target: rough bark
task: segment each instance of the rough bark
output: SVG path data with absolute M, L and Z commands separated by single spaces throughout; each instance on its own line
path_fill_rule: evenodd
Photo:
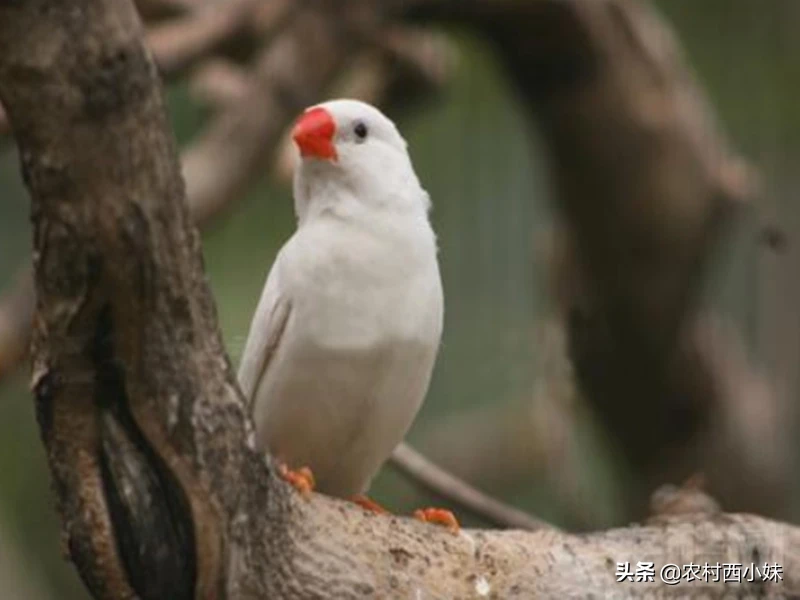
M 19 151 L 22 173 L 31 194 L 37 300 L 32 386 L 69 554 L 96 598 L 517 598 L 659 593 L 662 584 L 615 584 L 614 569 L 617 561 L 700 562 L 722 556 L 729 562 L 780 562 L 785 572 L 783 584 L 742 584 L 736 592 L 800 594 L 800 530 L 756 517 L 712 515 L 668 519 L 653 525 L 584 536 L 547 532 L 465 532 L 459 535 L 405 519 L 367 514 L 352 505 L 318 496 L 305 501 L 276 476 L 269 459 L 256 450 L 252 428 L 221 341 L 212 298 L 204 277 L 197 231 L 191 222 L 174 141 L 167 122 L 154 63 L 141 42 L 142 31 L 131 3 L 119 0 L 32 0 L 0 3 L 0 98 L 8 111 Z M 691 590 L 723 595 L 726 584 L 695 585 Z
M 285 128 L 298 111 L 317 99 L 359 48 L 365 44 L 378 46 L 370 55 L 382 56 L 373 66 L 378 70 L 371 79 L 382 97 L 375 100 L 419 98 L 432 89 L 445 68 L 438 61 L 437 51 L 446 54 L 443 41 L 433 52 L 429 48 L 438 35 L 399 30 L 387 31 L 388 39 L 377 40 L 376 25 L 381 12 L 379 4 L 360 14 L 345 19 L 337 10 L 301 10 L 296 4 L 281 2 L 267 4 L 243 0 L 225 6 L 185 5 L 178 1 L 174 8 L 186 13 L 182 19 L 152 26 L 145 38 L 163 78 L 174 78 L 204 58 L 212 64 L 215 51 L 225 48 L 242 28 L 252 27 L 260 37 L 250 36 L 248 40 L 260 39 L 261 47 L 250 64 L 241 67 L 244 76 L 234 99 L 222 108 L 200 135 L 185 150 L 182 159 L 192 215 L 201 227 L 208 227 L 262 176 L 271 157 L 279 153 Z M 34 302 L 32 276 L 29 270 L 21 268 L 17 282 L 0 297 L 0 381 L 17 367 L 27 355 L 30 342 L 30 325 Z M 278 176 L 285 178 L 291 163 L 281 154 Z M 7 133 L 5 112 L 0 106 L 0 135 Z M 415 36 L 419 38 L 411 48 L 398 48 Z M 280 33 L 272 38 L 280 24 Z M 389 62 L 396 68 L 388 70 Z M 396 94 L 401 87 L 404 95 Z
M 286 126 L 297 112 L 320 95 L 355 49 L 354 41 L 342 44 L 344 32 L 331 24 L 340 20 L 329 11 L 291 10 L 293 17 L 275 40 L 268 40 L 256 57 L 252 76 L 242 96 L 213 119 L 202 135 L 186 149 L 182 158 L 185 179 L 188 185 L 191 213 L 201 227 L 207 226 L 251 186 L 274 153 Z M 17 283 L 0 298 L 0 380 L 15 369 L 27 354 L 31 338 L 30 323 L 35 301 L 30 271 L 22 268 Z M 197 48 L 187 49 L 184 44 L 156 45 L 152 50 L 161 75 L 165 75 L 165 66 L 189 59 L 177 55 L 184 53 L 196 60 Z M 236 20 L 230 17 L 224 20 L 226 27 L 213 26 L 210 32 L 218 36 L 229 31 Z M 241 10 L 237 7 L 227 9 L 235 18 Z

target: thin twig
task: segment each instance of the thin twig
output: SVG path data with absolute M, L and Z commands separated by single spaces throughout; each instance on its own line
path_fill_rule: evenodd
M 509 528 L 530 530 L 555 529 L 553 525 L 532 516 L 518 509 L 503 503 L 478 490 L 435 464 L 406 443 L 402 443 L 395 449 L 390 460 L 390 464 L 424 488 L 450 501 L 465 510 L 497 526 Z

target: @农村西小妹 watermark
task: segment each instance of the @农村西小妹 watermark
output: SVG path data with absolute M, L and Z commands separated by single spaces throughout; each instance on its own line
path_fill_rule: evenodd
M 670 563 L 658 566 L 653 562 L 640 561 L 634 564 L 627 562 L 616 562 L 616 582 L 655 582 L 656 578 L 667 585 L 676 585 L 682 582 L 689 583 L 693 581 L 709 583 L 714 582 L 734 583 L 753 582 L 778 582 L 783 580 L 783 568 L 780 564 L 766 562 L 762 564 L 750 563 L 707 563 L 700 564 L 690 563 L 681 565 Z

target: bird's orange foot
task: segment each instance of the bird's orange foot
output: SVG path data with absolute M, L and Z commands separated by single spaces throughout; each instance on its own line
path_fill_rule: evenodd
M 457 534 L 460 530 L 460 525 L 454 514 L 450 510 L 435 508 L 426 508 L 424 509 L 419 509 L 414 512 L 414 517 L 419 520 L 426 522 L 444 526 Z
M 356 495 L 351 498 L 351 501 L 366 510 L 372 512 L 386 515 L 391 513 L 382 506 L 365 495 Z
M 315 480 L 312 471 L 307 467 L 302 467 L 297 470 L 292 470 L 284 463 L 279 464 L 279 472 L 280 476 L 304 496 L 308 496 L 315 488 Z

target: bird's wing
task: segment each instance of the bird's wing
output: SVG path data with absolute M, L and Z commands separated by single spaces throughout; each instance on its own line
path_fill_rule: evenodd
M 291 313 L 291 304 L 281 288 L 278 259 L 270 272 L 252 321 L 239 368 L 238 377 L 240 387 L 250 407 L 255 399 L 255 395 L 261 381 L 277 348 Z

